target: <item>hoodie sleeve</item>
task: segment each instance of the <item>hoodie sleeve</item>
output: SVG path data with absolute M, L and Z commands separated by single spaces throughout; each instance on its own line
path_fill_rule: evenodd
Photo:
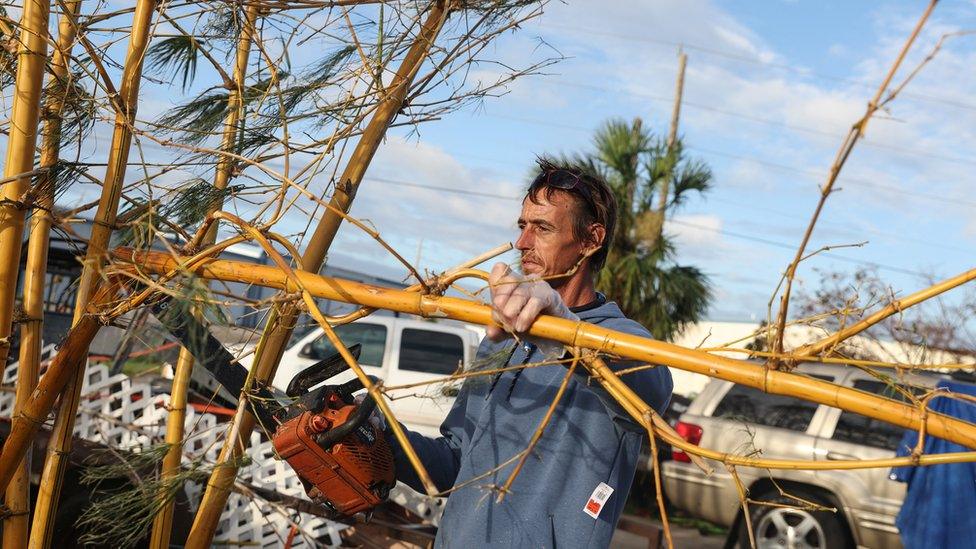
M 460 454 L 463 441 L 467 439 L 469 422 L 466 417 L 467 400 L 469 392 L 466 388 L 462 388 L 451 410 L 440 428 L 441 437 L 431 438 L 404 428 L 407 437 L 437 488 L 442 491 L 449 489 L 453 486 L 460 467 Z M 397 480 L 401 481 L 420 493 L 427 493 L 416 472 L 408 460 L 405 452 L 388 428 L 387 434 L 394 456 Z

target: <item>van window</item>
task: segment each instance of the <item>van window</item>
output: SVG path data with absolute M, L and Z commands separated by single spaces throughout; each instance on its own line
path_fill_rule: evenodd
M 364 323 L 352 323 L 336 327 L 335 331 L 344 344 L 348 347 L 358 343 L 362 345 L 361 354 L 359 360 L 360 364 L 369 366 L 382 367 L 386 342 L 387 328 L 383 325 Z M 336 353 L 336 349 L 324 334 L 312 342 L 314 357 L 318 359 L 323 359 Z
M 807 430 L 817 408 L 817 404 L 790 397 L 765 393 L 757 389 L 741 385 L 734 385 L 718 405 L 713 413 L 713 417 L 730 419 L 755 424 L 803 432 Z
M 842 411 L 831 439 L 895 451 L 905 432 L 904 428 L 848 411 Z M 882 381 L 870 380 L 855 380 L 854 388 L 903 402 L 907 400 L 904 396 Z
M 455 334 L 408 328 L 402 331 L 399 358 L 399 369 L 404 370 L 449 375 L 458 370 L 459 366 L 463 361 L 463 340 Z

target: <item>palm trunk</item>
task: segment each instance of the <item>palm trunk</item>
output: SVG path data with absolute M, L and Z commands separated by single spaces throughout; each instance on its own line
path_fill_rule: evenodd
M 23 306 L 26 318 L 21 328 L 21 342 L 18 366 L 17 389 L 13 415 L 18 413 L 37 383 L 42 339 L 45 279 L 54 197 L 54 183 L 49 172 L 40 175 L 39 189 L 37 206 L 32 213 L 23 291 Z M 17 471 L 6 494 L 6 504 L 11 513 L 3 525 L 3 547 L 22 547 L 27 546 L 30 503 L 30 450 Z M 65 15 L 60 18 L 58 40 L 52 59 L 48 89 L 54 90 L 68 80 L 68 58 L 77 33 L 70 19 L 77 14 L 80 7 L 80 0 L 72 0 L 64 4 Z M 63 104 L 61 94 L 51 93 L 47 97 L 40 163 L 40 169 L 51 168 L 59 159 Z
M 20 25 L 17 67 L 4 173 L 6 179 L 31 171 L 34 165 L 34 155 L 40 111 L 40 102 L 47 52 L 48 23 L 50 6 L 49 0 L 25 0 Z M 0 283 L 6 290 L 0 294 L 0 368 L 6 365 L 9 352 L 13 313 L 19 270 L 25 221 L 26 205 L 21 203 L 30 183 L 30 177 L 26 176 L 3 184 L 0 206 Z
M 769 369 L 754 363 L 736 360 L 656 340 L 636 336 L 588 324 L 543 315 L 532 325 L 527 335 L 651 364 L 659 364 L 734 382 L 771 393 L 790 396 L 850 411 L 909 429 L 924 427 L 927 433 L 976 450 L 976 425 L 940 414 L 921 410 L 915 406 L 814 378 Z M 458 298 L 442 297 L 368 285 L 296 270 L 295 275 L 303 288 L 315 297 L 418 315 L 427 318 L 448 318 L 487 326 L 494 324 L 489 306 Z M 228 260 L 212 260 L 192 267 L 189 271 L 202 278 L 261 285 L 293 292 L 298 290 L 297 284 L 278 268 Z M 135 262 L 144 272 L 162 274 L 181 268 L 180 260 L 164 253 L 126 250 L 117 257 Z
M 421 30 L 404 59 L 373 117 L 365 129 L 342 174 L 336 183 L 330 205 L 342 212 L 348 212 L 363 177 L 388 128 L 402 107 L 411 83 L 422 64 L 453 6 L 453 0 L 436 0 L 431 6 Z M 243 453 L 254 425 L 254 418 L 247 410 L 243 398 L 231 425 L 194 521 L 187 543 L 188 548 L 209 547 L 238 470 L 237 459 Z M 263 382 L 273 378 L 279 360 L 292 331 L 298 310 L 290 306 L 276 307 L 272 310 L 258 346 L 254 362 L 254 379 Z M 343 217 L 328 209 L 317 227 L 302 257 L 302 264 L 307 271 L 316 273 L 320 269 Z
M 169 448 L 163 460 L 161 475 L 163 479 L 172 478 L 178 475 L 181 467 L 188 384 L 195 357 L 184 346 L 180 351 L 173 380 L 165 441 Z M 232 88 L 228 96 L 228 111 L 225 119 L 222 137 L 221 151 L 233 152 L 240 132 L 242 102 L 242 91 L 244 87 L 251 44 L 259 10 L 253 5 L 247 8 L 244 24 L 238 41 Z M 150 548 L 163 549 L 169 547 L 172 525 L 174 503 L 172 500 L 166 503 L 154 520 Z M 224 190 L 232 177 L 234 162 L 229 156 L 221 156 L 218 160 L 214 182 L 215 188 Z M 216 222 L 208 230 L 201 242 L 202 246 L 214 244 L 217 234 Z
M 156 0 L 138 0 L 136 6 L 119 94 L 112 143 L 108 158 L 101 196 L 93 224 L 77 294 L 74 323 L 81 322 L 93 291 L 98 285 L 101 267 L 116 219 L 119 200 L 124 180 L 132 137 L 131 128 L 135 121 L 143 62 L 149 39 L 151 22 L 156 4 Z M 50 547 L 56 508 L 71 446 L 72 435 L 83 381 L 89 340 L 77 365 L 64 390 L 46 456 L 32 527 L 34 534 L 31 538 L 31 547 Z

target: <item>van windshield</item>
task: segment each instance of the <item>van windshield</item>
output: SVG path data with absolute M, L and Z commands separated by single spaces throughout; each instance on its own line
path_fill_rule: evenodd
M 387 329 L 384 325 L 365 323 L 353 323 L 344 325 L 335 328 L 336 333 L 345 345 L 349 347 L 358 343 L 362 345 L 361 355 L 359 361 L 362 365 L 378 367 L 382 366 L 385 353 Z M 313 357 L 321 359 L 331 356 L 337 352 L 335 348 L 324 334 L 312 342 Z

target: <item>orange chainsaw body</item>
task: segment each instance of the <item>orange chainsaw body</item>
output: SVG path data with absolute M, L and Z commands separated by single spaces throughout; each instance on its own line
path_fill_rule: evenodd
M 354 428 L 340 440 L 323 443 L 328 433 L 349 421 L 357 406 L 345 403 L 337 394 L 328 398 L 328 407 L 319 411 L 306 411 L 287 420 L 278 427 L 273 438 L 274 447 L 280 456 L 284 458 L 306 484 L 307 492 L 311 498 L 331 508 L 340 515 L 351 515 L 368 510 L 382 503 L 395 483 L 394 463 L 391 449 L 382 432 L 366 421 Z

